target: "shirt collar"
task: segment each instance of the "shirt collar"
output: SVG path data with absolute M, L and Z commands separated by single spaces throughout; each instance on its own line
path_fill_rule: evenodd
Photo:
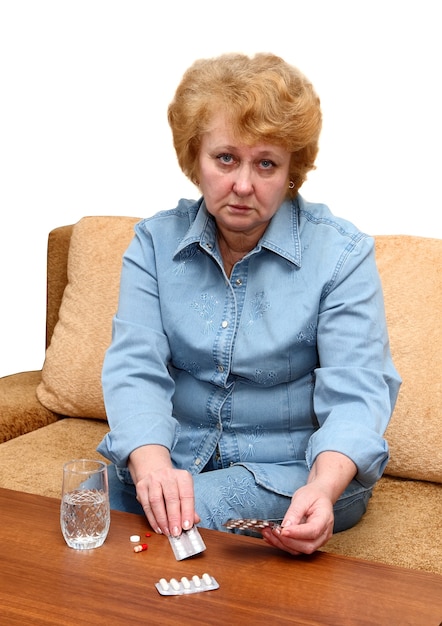
M 299 215 L 302 199 L 299 195 L 293 200 L 285 200 L 272 219 L 255 250 L 257 253 L 261 248 L 265 248 L 279 255 L 297 266 L 301 266 L 301 249 L 299 235 Z M 175 251 L 174 257 L 186 248 L 193 245 L 198 244 L 205 249 L 212 250 L 216 245 L 216 225 L 214 220 L 208 212 L 203 197 L 198 201 L 199 207 L 195 219 Z
M 299 204 L 298 198 L 284 201 L 272 219 L 269 225 L 263 235 L 258 245 L 266 248 L 274 252 L 297 266 L 301 266 L 301 248 L 299 234 Z

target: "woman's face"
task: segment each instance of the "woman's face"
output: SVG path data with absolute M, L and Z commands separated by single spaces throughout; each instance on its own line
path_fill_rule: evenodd
M 287 193 L 290 159 L 290 153 L 280 146 L 267 143 L 259 143 L 249 146 L 235 140 L 227 125 L 223 115 L 219 114 L 214 117 L 208 131 L 203 135 L 199 156 L 199 185 L 205 200 L 208 212 L 215 218 L 218 226 L 223 231 L 241 232 L 259 238 L 285 198 Z

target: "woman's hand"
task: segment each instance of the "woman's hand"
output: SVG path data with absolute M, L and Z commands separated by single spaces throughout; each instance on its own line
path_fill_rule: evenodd
M 329 497 L 312 483 L 297 490 L 287 511 L 281 526 L 273 529 L 267 528 L 262 531 L 263 538 L 270 544 L 294 555 L 305 554 L 310 554 L 325 544 L 332 537 L 334 519 L 333 504 Z
M 149 523 L 155 532 L 170 535 L 179 536 L 183 530 L 190 528 L 200 520 L 194 509 L 194 499 L 193 478 L 189 472 L 173 468 L 169 452 L 165 447 L 158 445 L 147 445 L 136 449 L 130 454 L 128 466 L 136 487 L 137 497 L 143 508 Z
M 280 527 L 272 529 L 268 528 L 262 531 L 263 538 L 269 543 L 294 555 L 305 554 L 310 554 L 324 545 L 332 537 L 334 521 L 333 505 L 357 473 L 356 466 L 351 459 L 340 453 L 328 451 L 320 454 L 315 461 L 310 472 L 307 484 L 296 491 Z

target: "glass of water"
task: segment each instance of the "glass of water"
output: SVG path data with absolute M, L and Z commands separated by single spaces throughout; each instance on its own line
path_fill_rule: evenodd
M 64 464 L 63 471 L 62 495 L 60 517 L 61 528 L 64 539 L 69 547 L 79 550 L 89 549 L 99 547 L 103 544 L 107 536 L 110 524 L 110 514 L 107 469 L 106 465 L 103 461 L 84 459 L 76 459 Z

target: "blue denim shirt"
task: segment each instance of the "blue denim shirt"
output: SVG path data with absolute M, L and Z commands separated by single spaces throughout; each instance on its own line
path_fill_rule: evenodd
M 383 436 L 396 400 L 400 379 L 391 361 L 381 285 L 375 262 L 373 239 L 357 230 L 350 222 L 334 217 L 325 205 L 308 203 L 301 196 L 283 203 L 256 247 L 234 266 L 230 278 L 225 274 L 217 244 L 216 226 L 203 201 L 181 200 L 176 208 L 140 221 L 123 260 L 118 311 L 113 320 L 113 338 L 104 360 L 103 385 L 105 404 L 111 430 L 98 447 L 99 452 L 122 468 L 132 450 L 145 444 L 161 444 L 170 450 L 174 464 L 196 475 L 218 453 L 223 467 L 238 463 L 247 467 L 261 486 L 290 497 L 295 489 L 294 467 L 301 463 L 310 468 L 319 452 L 333 450 L 351 457 L 358 469 L 357 479 L 365 486 L 371 486 L 380 478 L 388 459 L 388 446 Z

